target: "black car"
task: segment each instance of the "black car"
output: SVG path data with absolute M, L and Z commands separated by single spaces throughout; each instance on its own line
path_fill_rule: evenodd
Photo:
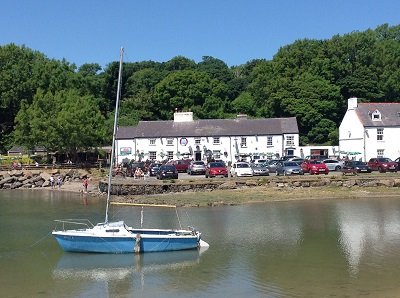
M 150 176 L 156 176 L 156 175 L 159 170 L 159 168 L 163 165 L 160 163 L 154 163 L 150 164 L 148 171 L 149 175 Z
M 178 179 L 178 172 L 175 166 L 173 165 L 161 165 L 156 175 L 156 178 L 161 180 L 164 179 Z
M 368 165 L 367 163 L 360 161 L 346 161 L 343 166 L 342 170 L 343 174 L 347 173 L 351 173 L 355 174 L 360 173 L 371 173 L 371 169 Z

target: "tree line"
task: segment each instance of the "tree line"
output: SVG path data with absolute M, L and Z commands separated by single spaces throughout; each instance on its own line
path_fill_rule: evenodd
M 172 120 L 174 110 L 191 110 L 198 119 L 233 118 L 239 113 L 244 113 L 251 117 L 296 117 L 299 125 L 301 144 L 338 144 L 338 127 L 346 110 L 348 97 L 354 96 L 365 102 L 400 102 L 400 26 L 390 26 L 385 24 L 374 29 L 335 36 L 326 40 L 304 39 L 280 48 L 272 60 L 254 59 L 242 65 L 229 67 L 224 61 L 205 55 L 199 63 L 182 56 L 177 56 L 166 62 L 145 61 L 124 63 L 119 124 L 123 126 L 134 125 L 141 120 Z M 4 152 L 14 144 L 29 148 L 42 145 L 49 150 L 73 154 L 81 150 L 110 144 L 118 73 L 118 61 L 111 62 L 103 69 L 99 64 L 93 63 L 84 64 L 79 67 L 65 60 L 48 59 L 44 54 L 21 45 L 9 44 L 0 47 L 0 152 Z

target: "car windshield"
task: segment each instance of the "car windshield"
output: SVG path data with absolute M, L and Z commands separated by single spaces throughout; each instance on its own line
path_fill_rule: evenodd
M 353 165 L 357 166 L 361 165 L 365 165 L 365 163 L 361 161 L 354 161 L 353 163 L 352 161 Z
M 389 158 L 378 158 L 378 161 L 381 162 L 390 162 L 393 161 Z
M 296 167 L 299 165 L 297 163 L 293 162 L 285 162 L 283 165 L 286 167 Z
M 165 165 L 161 167 L 161 170 L 172 171 L 176 170 L 175 169 L 175 167 L 171 165 Z
M 245 163 L 239 163 L 238 165 L 237 163 L 237 168 L 249 168 L 249 164 Z
M 310 164 L 321 164 L 321 161 L 317 160 L 312 160 L 311 159 Z
M 221 162 L 211 162 L 210 165 L 210 167 L 214 168 L 217 167 L 224 167 L 224 164 Z
M 200 162 L 202 161 L 198 162 L 193 162 L 193 165 L 204 165 L 204 162 Z

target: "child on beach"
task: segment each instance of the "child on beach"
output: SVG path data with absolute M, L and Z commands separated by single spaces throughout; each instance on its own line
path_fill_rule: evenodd
M 84 192 L 87 193 L 88 189 L 88 180 L 86 177 L 83 181 Z

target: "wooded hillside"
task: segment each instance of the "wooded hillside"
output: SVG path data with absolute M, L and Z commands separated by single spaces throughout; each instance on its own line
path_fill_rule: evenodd
M 334 36 L 328 40 L 300 40 L 281 48 L 272 60 L 256 59 L 239 66 L 228 67 L 225 62 L 207 55 L 198 63 L 179 55 L 166 62 L 145 61 L 124 63 L 120 125 L 134 125 L 140 120 L 163 120 L 172 119 L 174 110 L 192 110 L 196 118 L 233 118 L 239 113 L 245 113 L 252 117 L 297 117 L 302 144 L 338 144 L 338 127 L 346 109 L 347 98 L 354 96 L 365 102 L 400 102 L 400 26 L 381 25 L 377 29 Z M 78 68 L 71 62 L 48 59 L 44 54 L 25 47 L 8 44 L 0 47 L 0 153 L 14 145 L 20 145 L 30 148 L 34 146 L 44 146 L 49 150 L 73 153 L 78 150 L 110 144 L 118 70 L 118 61 L 112 62 L 103 69 L 97 64 L 84 64 Z

